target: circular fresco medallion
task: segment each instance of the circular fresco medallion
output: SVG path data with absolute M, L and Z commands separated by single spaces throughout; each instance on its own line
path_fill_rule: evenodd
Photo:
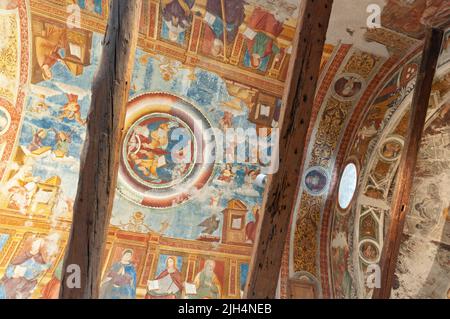
M 381 145 L 379 149 L 379 156 L 385 161 L 389 162 L 396 161 L 401 155 L 401 154 L 403 147 L 404 142 L 402 138 L 391 136 L 393 137 L 388 137 Z
M 364 240 L 360 243 L 359 247 L 360 255 L 362 259 L 368 263 L 373 263 L 378 261 L 379 259 L 379 249 L 377 245 L 374 241 L 370 240 Z
M 194 167 L 195 160 L 196 140 L 188 125 L 180 119 L 170 115 L 161 113 L 153 113 L 143 117 L 133 124 L 126 135 L 122 153 L 127 170 L 136 180 L 144 185 L 154 188 L 159 188 L 170 187 L 182 181 L 191 172 Z
M 164 208 L 176 206 L 190 199 L 195 192 L 203 187 L 212 175 L 214 164 L 214 160 L 212 151 L 214 143 L 206 132 L 211 126 L 205 116 L 192 104 L 176 96 L 165 93 L 150 93 L 140 96 L 129 102 L 127 109 L 126 132 L 122 149 L 119 175 L 118 190 L 128 199 L 140 205 L 156 208 Z
M 359 76 L 351 74 L 343 75 L 335 81 L 334 87 L 334 91 L 338 96 L 340 98 L 344 100 L 349 100 L 353 99 L 361 92 L 363 85 L 363 80 Z
M 307 170 L 304 176 L 304 181 L 303 183 L 306 190 L 312 195 L 320 195 L 324 193 L 327 187 L 328 181 L 328 175 L 325 169 L 321 167 L 315 166 L 317 167 L 312 167 Z
M 0 106 L 0 135 L 1 135 L 5 134 L 8 130 L 10 126 L 11 120 L 10 114 L 9 113 L 4 107 Z

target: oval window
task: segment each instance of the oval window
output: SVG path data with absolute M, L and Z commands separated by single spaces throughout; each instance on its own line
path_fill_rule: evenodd
M 357 181 L 357 169 L 355 163 L 349 163 L 345 168 L 341 176 L 338 194 L 338 200 L 339 206 L 343 209 L 347 209 L 351 202 L 353 198 L 356 189 Z

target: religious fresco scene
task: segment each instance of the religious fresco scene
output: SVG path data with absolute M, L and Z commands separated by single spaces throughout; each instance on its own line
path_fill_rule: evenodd
M 262 169 L 257 162 L 239 165 L 194 162 L 204 137 L 197 126 L 220 128 L 271 128 L 277 126 L 281 105 L 280 101 L 295 21 L 296 2 L 286 1 L 278 9 L 269 1 L 227 1 L 226 9 L 240 14 L 223 19 L 221 1 L 145 1 L 140 24 L 140 45 L 136 54 L 126 122 L 127 133 L 122 149 L 117 190 L 109 234 L 101 293 L 101 298 L 239 298 L 244 288 L 265 185 L 255 182 Z M 87 21 L 81 28 L 68 28 L 64 20 L 51 18 L 42 11 L 57 13 L 66 9 L 59 1 L 11 1 L 2 11 L 2 26 L 13 34 L 2 42 L 2 65 L 9 66 L 4 75 L 7 86 L 2 86 L 2 161 L 0 298 L 57 298 L 60 284 L 62 261 L 70 227 L 82 146 L 86 135 L 86 122 L 91 96 L 91 84 L 101 56 L 102 27 L 107 23 L 104 14 L 108 9 L 106 1 L 86 1 L 76 2 Z M 179 141 L 168 141 L 175 131 L 186 137 L 180 147 Z M 168 156 L 177 145 L 178 162 Z M 243 76 L 249 80 L 239 84 L 235 79 Z M 226 42 L 223 35 L 224 21 L 227 29 Z M 150 22 L 146 16 L 158 17 Z M 121 282 L 119 290 L 114 282 Z
M 264 210 L 265 174 L 270 163 L 261 156 L 259 147 L 249 143 L 242 163 L 205 159 L 210 139 L 232 154 L 246 141 L 223 141 L 207 134 L 207 130 L 252 130 L 269 141 L 264 151 L 270 155 L 276 144 L 270 133 L 279 128 L 295 38 L 303 0 L 143 0 L 118 170 L 118 180 L 103 259 L 100 299 L 242 299 Z M 339 299 L 372 298 L 373 289 L 366 285 L 369 267 L 379 263 L 390 218 L 390 207 L 404 143 L 427 24 L 449 21 L 450 3 L 446 0 L 360 0 L 335 0 L 322 58 L 306 148 L 306 155 L 300 180 L 279 276 L 277 298 L 335 298 Z M 109 8 L 109 0 L 6 0 L 0 2 L 0 299 L 59 299 L 64 257 L 69 237 L 92 92 L 92 82 L 99 67 Z M 445 34 L 434 82 L 411 195 L 411 212 L 406 219 L 391 298 L 450 298 L 450 30 Z M 366 27 L 372 3 L 380 8 L 379 27 Z M 67 22 L 72 11 L 81 13 L 75 27 Z

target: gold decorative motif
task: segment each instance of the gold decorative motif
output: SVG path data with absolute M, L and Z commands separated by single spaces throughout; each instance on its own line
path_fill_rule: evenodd
M 370 74 L 379 60 L 379 58 L 372 55 L 368 53 L 364 52 L 357 51 L 352 55 L 345 68 L 344 67 L 344 72 L 351 73 L 360 74 L 363 78 L 367 78 Z
M 316 258 L 317 245 L 318 243 L 316 236 L 317 226 L 315 222 L 316 218 L 312 216 L 308 216 L 299 220 L 297 224 L 296 229 L 295 235 L 294 244 L 297 249 L 294 250 L 294 271 L 306 271 L 314 275 L 317 275 Z M 321 213 L 316 210 L 313 212 L 309 212 L 313 215 L 317 215 Z
M 372 29 L 368 29 L 365 34 L 366 41 L 373 41 L 385 45 L 392 54 L 398 56 L 406 52 L 415 45 L 419 42 L 416 40 L 385 28 L 374 28 Z
M 312 153 L 311 164 L 323 166 L 328 166 L 329 162 L 338 142 L 342 127 L 345 121 L 347 115 L 352 105 L 352 102 L 343 102 L 331 97 L 323 113 L 321 122 L 320 122 L 316 137 L 316 142 Z
M 14 103 L 17 87 L 17 79 L 19 75 L 18 58 L 19 58 L 18 49 L 18 30 L 16 13 L 8 13 L 0 15 L 0 92 L 0 96 L 5 98 L 12 103 Z

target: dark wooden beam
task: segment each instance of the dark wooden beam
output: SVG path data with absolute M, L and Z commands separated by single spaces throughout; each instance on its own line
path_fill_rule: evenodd
M 268 185 L 264 196 L 262 209 L 263 215 L 259 228 L 259 236 L 255 244 L 247 285 L 245 292 L 245 298 L 274 298 L 277 286 L 283 251 L 290 225 L 291 215 L 293 211 L 297 194 L 297 187 L 301 178 L 301 164 L 306 153 L 306 141 L 315 95 L 322 54 L 324 47 L 333 1 L 329 0 L 313 1 L 303 1 L 298 20 L 297 31 L 293 45 L 293 52 L 290 64 L 283 101 L 283 109 L 281 115 L 279 149 L 279 171 L 268 177 Z
M 425 124 L 426 118 L 432 86 L 437 64 L 443 39 L 443 30 L 435 28 L 427 29 L 425 42 L 423 50 L 421 66 L 417 78 L 411 108 L 408 131 L 406 136 L 404 148 L 402 152 L 400 164 L 398 169 L 397 178 L 390 211 L 391 220 L 382 251 L 380 263 L 381 273 L 381 287 L 374 290 L 373 299 L 386 299 L 390 297 L 394 275 L 396 268 L 399 250 L 406 216 L 410 209 L 410 196 L 419 149 Z
M 95 76 L 92 87 L 92 99 L 87 124 L 87 135 L 81 157 L 77 196 L 74 205 L 73 222 L 63 268 L 67 270 L 69 265 L 79 265 L 81 272 L 81 288 L 69 288 L 67 284 L 71 274 L 63 271 L 60 298 L 98 298 L 101 273 L 102 260 L 111 213 L 116 186 L 121 143 L 132 72 L 138 35 L 138 26 L 141 4 L 141 0 L 111 0 L 110 5 L 108 24 L 103 42 L 103 51 L 98 70 Z

